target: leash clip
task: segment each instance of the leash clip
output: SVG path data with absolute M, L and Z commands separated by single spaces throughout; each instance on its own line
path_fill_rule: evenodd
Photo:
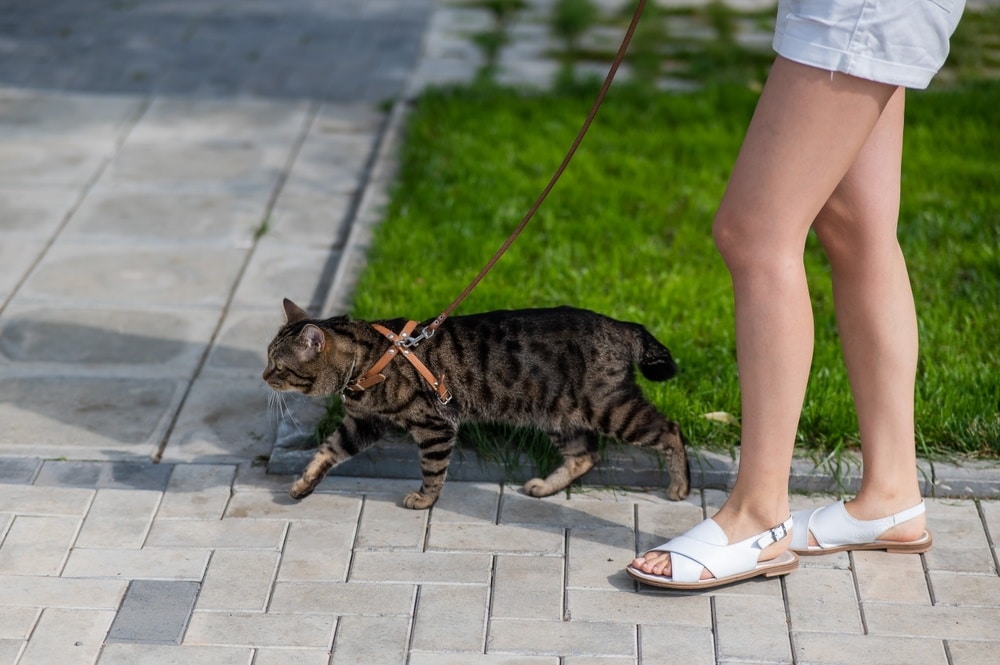
M 393 343 L 404 348 L 413 348 L 419 345 L 423 341 L 430 339 L 434 334 L 435 330 L 429 330 L 426 326 L 419 335 L 402 337 Z

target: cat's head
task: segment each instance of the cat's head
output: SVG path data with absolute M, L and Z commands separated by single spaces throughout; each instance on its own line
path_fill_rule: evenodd
M 263 374 L 264 381 L 273 389 L 279 391 L 293 391 L 316 396 L 330 395 L 342 391 L 353 371 L 353 351 L 342 344 L 336 344 L 331 333 L 319 321 L 310 318 L 309 314 L 286 297 L 283 302 L 285 323 L 268 346 L 267 357 L 267 366 Z

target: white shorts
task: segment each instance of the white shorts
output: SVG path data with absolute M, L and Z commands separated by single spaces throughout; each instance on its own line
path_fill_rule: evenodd
M 779 55 L 795 62 L 888 84 L 925 89 L 943 64 L 949 52 L 949 40 L 964 10 L 965 0 L 779 0 L 773 47 Z

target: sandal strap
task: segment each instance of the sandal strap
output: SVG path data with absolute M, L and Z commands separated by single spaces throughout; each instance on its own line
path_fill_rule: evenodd
M 787 520 L 761 533 L 731 544 L 720 526 L 712 519 L 705 520 L 682 535 L 653 550 L 671 553 L 671 580 L 678 582 L 690 583 L 699 581 L 703 570 L 707 570 L 718 579 L 751 571 L 758 566 L 760 552 L 769 545 L 779 541 L 790 533 L 793 523 L 791 515 Z
M 927 510 L 923 501 L 913 507 L 890 516 L 874 520 L 858 520 L 847 512 L 844 500 L 815 510 L 797 511 L 792 517 L 800 526 L 793 541 L 792 548 L 806 548 L 810 532 L 820 548 L 825 548 L 872 543 L 892 527 L 916 518 Z

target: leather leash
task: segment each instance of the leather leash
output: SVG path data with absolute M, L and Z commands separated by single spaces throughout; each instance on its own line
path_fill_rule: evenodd
M 452 303 L 417 336 L 410 338 L 413 347 L 425 339 L 429 339 L 445 320 L 474 289 L 519 236 L 540 207 L 563 173 L 576 152 L 594 119 L 613 81 L 615 75 L 622 62 L 646 3 L 645 0 L 638 0 L 630 23 L 602 86 L 586 118 L 567 153 L 547 184 L 519 224 L 483 268 Z
M 413 365 L 438 396 L 442 404 L 447 404 L 451 396 L 444 383 L 444 377 L 436 378 L 410 350 L 426 339 L 430 339 L 441 325 L 475 288 L 519 236 L 545 200 L 571 161 L 594 119 L 604 99 L 623 60 L 645 6 L 647 0 L 638 0 L 629 25 L 607 75 L 587 116 L 565 156 L 538 197 L 515 229 L 476 276 L 454 300 L 428 325 L 417 336 L 410 336 L 419 322 L 409 320 L 398 336 L 379 324 L 371 324 L 374 328 L 392 342 L 393 346 L 361 377 L 346 388 L 352 391 L 360 391 L 387 380 L 382 371 L 397 355 L 401 355 Z

